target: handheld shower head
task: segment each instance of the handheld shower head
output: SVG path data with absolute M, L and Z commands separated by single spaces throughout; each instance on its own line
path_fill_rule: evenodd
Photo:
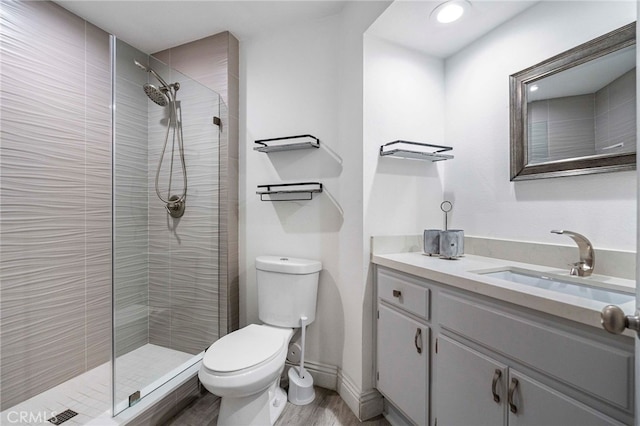
M 148 83 L 143 85 L 144 91 L 151 101 L 163 107 L 171 104 L 167 125 L 164 144 L 156 172 L 155 183 L 156 194 L 166 205 L 166 209 L 169 215 L 174 218 L 179 218 L 183 216 L 185 209 L 185 201 L 187 193 L 187 180 L 186 167 L 184 157 L 184 152 L 181 120 L 178 119 L 179 115 L 179 108 L 177 107 L 176 94 L 180 87 L 179 81 L 169 85 L 151 68 L 142 64 L 138 61 L 134 59 L 134 64 L 145 72 L 150 73 L 163 85 L 159 88 L 152 84 Z M 181 196 L 168 194 L 168 199 L 165 199 L 160 192 L 158 184 L 160 173 L 172 126 L 174 128 L 172 145 L 171 150 L 171 163 L 169 173 L 169 192 L 171 189 L 171 182 L 173 174 L 173 164 L 175 145 L 177 140 L 178 154 L 181 164 L 183 179 L 183 192 Z

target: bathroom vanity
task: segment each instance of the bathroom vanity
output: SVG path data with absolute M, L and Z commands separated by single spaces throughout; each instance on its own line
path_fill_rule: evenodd
M 450 261 L 415 253 L 374 255 L 377 306 L 376 345 L 376 371 L 377 387 L 403 422 L 407 420 L 418 425 L 564 425 L 616 425 L 633 423 L 634 343 L 631 332 L 618 336 L 607 333 L 600 325 L 600 310 L 610 303 L 619 305 L 627 315 L 633 313 L 635 306 L 634 281 L 598 276 L 587 278 L 569 278 L 569 271 L 471 255 Z M 597 283 L 598 289 L 584 285 Z

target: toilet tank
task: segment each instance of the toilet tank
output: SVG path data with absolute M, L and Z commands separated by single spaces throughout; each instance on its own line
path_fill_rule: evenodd
M 307 316 L 307 325 L 315 320 L 318 282 L 319 273 L 322 268 L 321 262 L 313 260 L 276 256 L 258 256 L 256 261 L 259 318 L 266 324 L 282 327 L 301 327 L 300 316 Z

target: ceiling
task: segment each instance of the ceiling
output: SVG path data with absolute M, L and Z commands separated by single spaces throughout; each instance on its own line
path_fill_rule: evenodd
M 459 21 L 449 24 L 441 24 L 429 17 L 434 8 L 445 0 L 433 1 L 395 0 L 369 29 L 367 33 L 439 58 L 447 58 L 475 40 L 537 3 L 539 1 L 511 0 L 494 1 L 490 0 L 470 0 L 471 6 Z
M 156 52 L 225 31 L 230 31 L 240 40 L 245 40 L 259 33 L 278 28 L 279 26 L 321 18 L 339 13 L 347 2 L 327 0 L 268 1 L 166 0 L 125 1 L 121 0 L 54 0 L 59 5 L 148 54 Z
M 228 30 L 240 40 L 246 40 L 260 33 L 295 23 L 318 19 L 339 13 L 349 0 L 315 0 L 274 1 L 266 0 L 248 1 L 202 0 L 198 1 L 182 0 L 149 0 L 133 1 L 111 0 L 54 0 L 63 7 L 141 50 L 149 54 Z M 538 1 L 514 0 L 493 1 L 487 0 L 471 0 L 472 8 L 461 21 L 445 26 L 429 19 L 430 12 L 444 0 L 433 1 L 423 0 L 396 0 L 369 29 L 372 34 L 404 46 L 415 49 L 436 57 L 446 58 L 482 35 L 536 3 Z

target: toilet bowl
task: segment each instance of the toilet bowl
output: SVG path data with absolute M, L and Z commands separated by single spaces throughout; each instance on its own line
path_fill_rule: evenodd
M 199 374 L 200 381 L 209 392 L 222 397 L 218 421 L 218 425 L 264 425 L 273 424 L 286 404 L 286 395 L 278 386 L 280 376 L 283 370 L 290 340 L 294 333 L 294 329 L 252 324 L 239 330 L 229 334 L 212 344 L 205 354 Z
M 265 325 L 250 324 L 221 338 L 210 346 L 205 353 L 199 372 L 199 380 L 208 391 L 221 397 L 220 407 L 217 425 L 222 426 L 238 425 L 249 426 L 264 426 L 273 425 L 284 409 L 288 397 L 279 386 L 280 377 L 284 367 L 290 341 L 296 328 L 301 326 L 301 317 L 315 319 L 318 276 L 322 267 L 319 261 L 273 256 L 261 256 L 256 259 L 259 317 Z

